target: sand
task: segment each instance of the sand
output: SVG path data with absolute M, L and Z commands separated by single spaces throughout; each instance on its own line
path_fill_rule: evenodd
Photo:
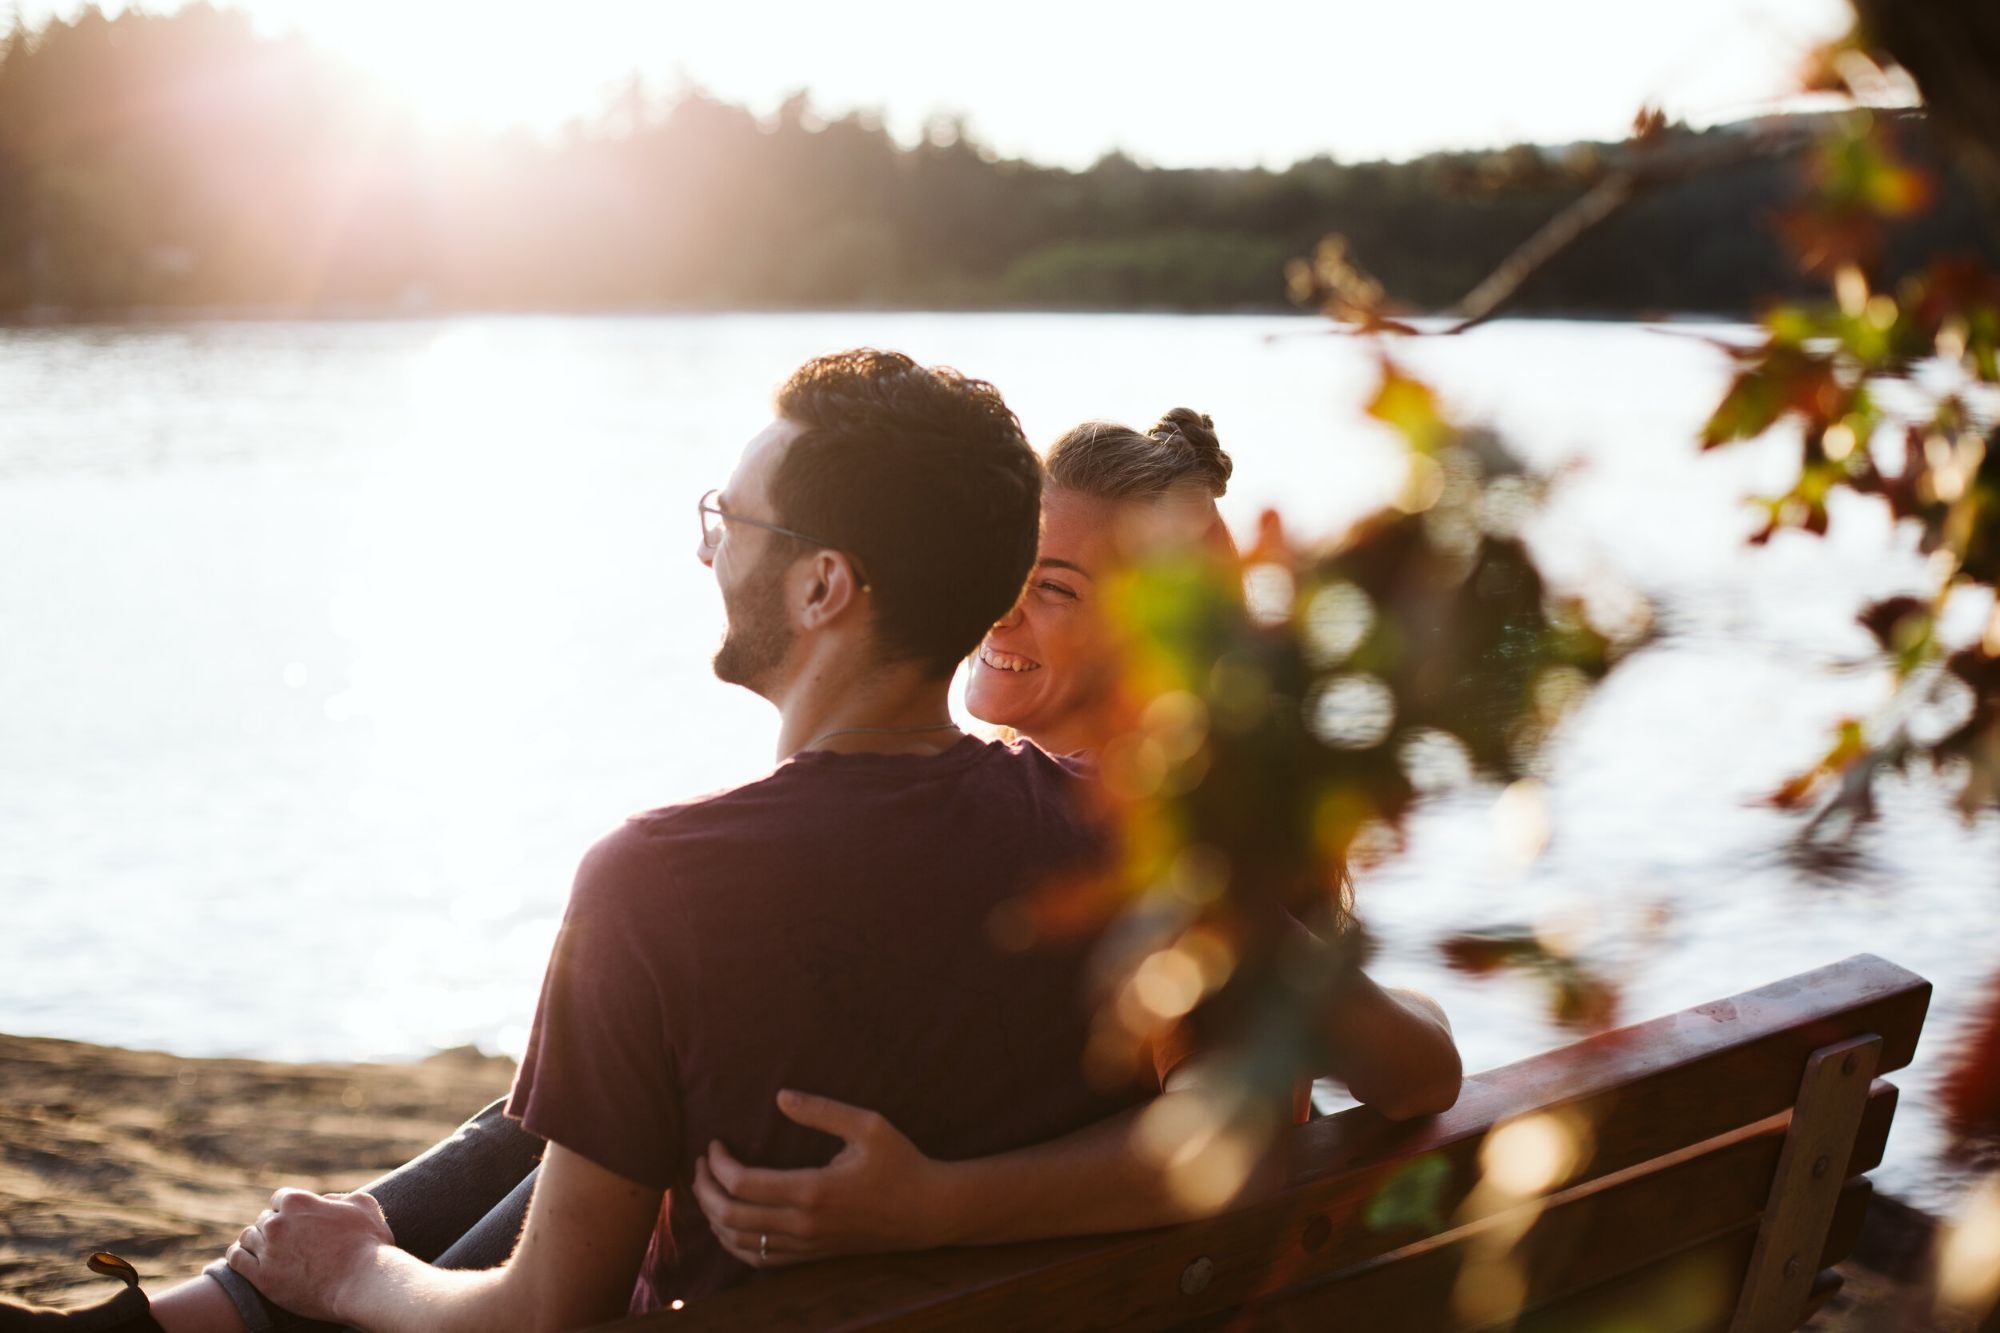
M 108 1249 L 134 1262 L 152 1290 L 193 1273 L 223 1250 L 281 1184 L 326 1191 L 353 1188 L 427 1147 L 510 1085 L 513 1063 L 465 1049 L 410 1064 L 285 1064 L 251 1060 L 201 1060 L 70 1042 L 0 1035 L 0 1293 L 58 1305 L 85 1303 L 116 1290 L 115 1283 L 88 1273 L 81 1262 L 93 1250 Z

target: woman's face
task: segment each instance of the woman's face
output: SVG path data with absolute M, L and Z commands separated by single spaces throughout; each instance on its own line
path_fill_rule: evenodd
M 1095 744 L 1092 723 L 1116 682 L 1117 672 L 1100 598 L 1101 586 L 1119 562 L 1121 512 L 1131 506 L 1061 490 L 1045 492 L 1040 553 L 1020 602 L 988 633 L 975 655 L 964 698 L 969 712 L 987 722 L 1012 727 L 1053 753 L 1070 753 Z

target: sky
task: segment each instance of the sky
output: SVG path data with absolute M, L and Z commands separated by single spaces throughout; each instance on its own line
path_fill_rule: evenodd
M 1008 4 L 762 0 L 569 0 L 561 6 L 440 0 L 235 0 L 266 33 L 299 32 L 353 60 L 438 126 L 524 126 L 542 132 L 597 113 L 635 70 L 658 97 L 692 85 L 766 115 L 802 87 L 822 114 L 871 109 L 907 142 L 937 115 L 965 115 L 975 138 L 1005 155 L 1079 167 L 1114 149 L 1161 166 L 1279 166 L 1324 152 L 1346 161 L 1411 157 L 1431 150 L 1623 137 L 1642 103 L 1701 125 L 1778 110 L 1809 48 L 1846 27 L 1846 0 L 1230 0 L 1229 4 L 1114 0 L 1013 0 Z M 79 11 L 77 0 L 16 0 L 28 23 Z

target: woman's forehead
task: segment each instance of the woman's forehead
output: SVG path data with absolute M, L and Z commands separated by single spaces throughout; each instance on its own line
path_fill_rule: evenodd
M 1134 558 L 1142 552 L 1206 543 L 1217 521 L 1214 500 L 1202 489 L 1186 486 L 1149 500 L 1112 500 L 1057 488 L 1044 493 L 1041 558 L 1060 560 L 1092 572 Z
M 1115 533 L 1122 504 L 1065 490 L 1049 490 L 1044 495 L 1040 556 L 1043 561 L 1056 560 L 1092 573 L 1114 559 L 1118 550 Z

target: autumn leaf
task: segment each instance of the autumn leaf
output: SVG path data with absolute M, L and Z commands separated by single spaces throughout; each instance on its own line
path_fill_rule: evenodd
M 1382 379 L 1376 393 L 1366 406 L 1366 413 L 1397 431 L 1416 453 L 1427 456 L 1435 452 L 1449 439 L 1452 432 L 1445 420 L 1436 393 L 1428 385 L 1404 373 L 1386 357 L 1381 360 Z

